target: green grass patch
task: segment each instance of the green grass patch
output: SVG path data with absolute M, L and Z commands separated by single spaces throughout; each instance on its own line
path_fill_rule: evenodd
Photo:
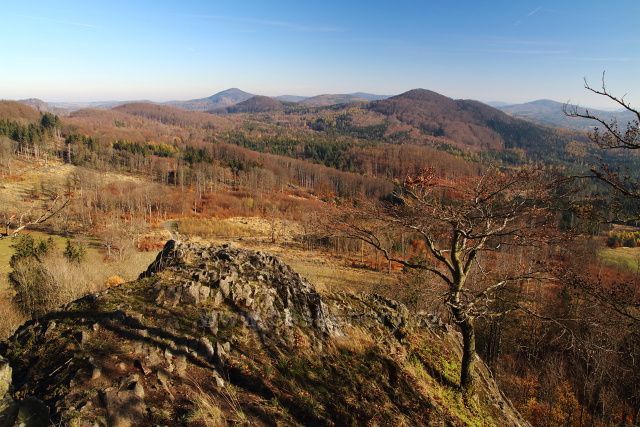
M 599 257 L 604 263 L 629 272 L 636 273 L 640 272 L 640 247 L 630 248 L 632 247 L 622 247 L 618 248 L 608 248 L 602 249 L 599 253 Z

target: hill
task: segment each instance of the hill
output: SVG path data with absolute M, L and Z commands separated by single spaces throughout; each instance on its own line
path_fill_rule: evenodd
M 514 117 L 528 120 L 537 123 L 545 125 L 585 131 L 593 129 L 597 122 L 586 119 L 568 117 L 564 114 L 563 109 L 564 103 L 543 99 L 525 103 L 496 107 Z M 591 113 L 608 121 L 615 119 L 621 124 L 625 124 L 634 119 L 633 113 L 625 112 L 606 111 L 594 109 L 588 109 Z
M 300 104 L 311 107 L 321 107 L 342 104 L 347 104 L 359 102 L 366 102 L 388 98 L 386 96 L 363 93 L 359 92 L 360 93 L 344 94 L 324 94 L 310 97 L 300 101 Z
M 133 103 L 153 103 L 148 100 L 140 100 L 118 101 L 114 100 L 112 101 L 102 101 L 80 102 L 48 102 L 47 105 L 51 108 L 64 112 L 63 115 L 84 109 L 111 109 L 124 104 Z
M 187 110 L 200 111 L 210 111 L 225 108 L 247 100 L 255 95 L 253 95 L 236 88 L 230 88 L 205 98 L 195 99 L 184 101 L 170 101 L 165 104 Z
M 281 96 L 276 96 L 275 98 L 281 101 L 288 102 L 293 102 L 295 103 L 300 102 L 308 98 L 307 96 L 289 95 L 279 95 Z
M 56 107 L 40 99 L 36 98 L 31 98 L 27 99 L 19 100 L 18 102 L 29 106 L 36 109 L 38 111 L 43 113 L 46 112 L 52 113 L 60 116 L 69 115 L 70 110 L 65 109 Z
M 469 100 L 455 100 L 426 89 L 415 89 L 387 99 L 373 102 L 368 105 L 369 109 L 419 129 L 423 134 L 435 137 L 445 138 L 454 143 L 478 150 L 524 149 L 533 158 L 551 158 L 559 153 L 564 153 L 565 145 L 573 140 L 585 140 L 585 135 L 578 133 L 568 133 L 512 117 L 497 109 L 477 101 Z
M 424 425 L 526 425 L 498 391 L 485 366 L 478 366 L 478 400 L 464 404 L 453 380 L 459 355 L 459 338 L 431 318 L 413 315 L 401 304 L 373 295 L 332 294 L 321 296 L 309 283 L 276 258 L 263 253 L 217 246 L 170 241 L 139 280 L 81 299 L 35 321 L 26 324 L 1 346 L 0 391 L 6 403 L 2 416 L 11 421 L 30 415 L 37 425 L 221 425 L 231 421 L 256 425 L 415 424 Z
M 285 107 L 285 103 L 277 99 L 265 96 L 256 95 L 249 99 L 224 109 L 225 112 L 230 113 L 259 113 L 273 111 L 284 111 Z
M 40 119 L 40 113 L 32 106 L 16 101 L 0 100 L 0 119 L 9 120 L 13 120 L 35 122 Z
M 227 125 L 226 119 L 203 112 L 195 111 L 187 111 L 173 106 L 148 103 L 129 103 L 113 108 L 113 110 L 168 125 L 182 127 L 191 127 L 211 129 L 222 128 Z

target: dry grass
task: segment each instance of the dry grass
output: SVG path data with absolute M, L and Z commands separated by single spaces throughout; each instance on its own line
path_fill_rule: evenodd
M 341 265 L 340 261 L 317 253 L 301 251 L 283 251 L 279 256 L 298 273 L 309 280 L 320 292 L 331 292 L 344 291 L 356 293 L 360 292 L 371 293 L 375 292 L 380 293 L 382 289 L 391 288 L 397 281 L 396 275 L 384 272 L 359 269 Z
M 347 326 L 344 330 L 345 336 L 334 338 L 334 343 L 338 348 L 346 350 L 350 352 L 362 354 L 373 347 L 375 345 L 375 341 L 369 332 L 360 327 L 354 326 Z
M 270 241 L 272 237 L 278 242 L 292 242 L 296 236 L 301 232 L 299 225 L 295 222 L 281 219 L 272 219 L 257 217 L 232 217 L 228 218 L 183 218 L 178 221 L 178 230 L 180 233 L 190 237 L 198 237 L 206 239 L 235 239 L 239 238 L 260 241 Z
M 0 293 L 0 312 L 4 314 L 0 318 L 0 339 L 8 337 L 18 326 L 28 319 L 26 313 L 52 310 L 62 305 L 88 294 L 135 279 L 149 264 L 155 257 L 155 253 L 133 251 L 120 261 L 105 262 L 99 253 L 88 253 L 86 260 L 80 264 L 70 262 L 57 250 L 43 259 L 42 264 L 38 264 L 46 273 L 47 280 L 33 281 L 33 273 L 36 269 L 26 264 L 20 274 L 23 284 L 20 289 L 22 294 L 28 297 L 23 303 L 24 307 L 18 307 L 13 300 L 13 290 L 6 289 Z
M 195 390 L 190 396 L 193 404 L 193 408 L 188 416 L 188 421 L 201 423 L 208 427 L 220 427 L 230 425 L 250 425 L 249 420 L 247 416 L 242 409 L 240 398 L 233 386 L 226 384 L 220 389 L 220 396 L 217 398 L 213 395 L 204 391 L 200 386 L 196 384 Z M 229 414 L 225 413 L 218 402 L 223 401 L 225 407 L 230 410 Z
M 198 390 L 191 395 L 191 400 L 193 404 L 193 408 L 188 416 L 188 421 L 201 423 L 207 427 L 222 427 L 227 425 L 224 413 L 220 407 L 219 407 L 215 398 L 209 394 L 198 388 Z
M 27 320 L 10 298 L 3 295 L 0 298 L 0 313 L 3 313 L 0 317 L 0 340 L 7 338 L 14 332 L 16 328 Z
M 254 230 L 250 227 L 240 223 L 233 223 L 226 219 L 208 218 L 185 218 L 178 221 L 178 231 L 182 234 L 190 237 L 213 238 L 227 238 L 248 237 L 252 235 Z

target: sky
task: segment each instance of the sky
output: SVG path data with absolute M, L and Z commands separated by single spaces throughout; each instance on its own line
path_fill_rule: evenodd
M 0 99 L 18 99 L 35 97 L 49 101 L 148 100 L 158 101 L 200 98 L 231 87 L 265 95 L 367 92 L 392 95 L 416 88 L 427 88 L 451 97 L 515 103 L 545 98 L 604 108 L 615 108 L 611 103 L 584 90 L 583 78 L 598 86 L 604 70 L 609 89 L 640 106 L 640 0 L 511 0 L 317 1 L 169 0 L 141 1 L 75 1 L 60 0 L 4 1 L 1 8 Z

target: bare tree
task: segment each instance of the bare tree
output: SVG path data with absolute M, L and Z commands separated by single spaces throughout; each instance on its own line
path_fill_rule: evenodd
M 0 233 L 0 239 L 9 237 L 13 237 L 24 230 L 36 225 L 45 223 L 50 219 L 61 212 L 68 204 L 70 199 L 59 194 L 55 194 L 47 201 L 37 200 L 33 201 L 29 207 L 22 212 L 17 213 L 8 211 L 1 213 L 4 231 Z
M 595 89 L 585 80 L 584 86 L 588 91 L 607 98 L 611 100 L 635 116 L 633 120 L 625 124 L 620 124 L 615 118 L 608 121 L 594 114 L 588 109 L 582 109 L 575 105 L 564 104 L 563 109 L 566 116 L 593 120 L 598 125 L 590 136 L 592 141 L 599 147 L 606 150 L 640 150 L 640 111 L 632 107 L 630 103 L 625 100 L 625 96 L 619 97 L 612 94 L 608 89 L 605 82 L 605 72 L 602 77 L 601 89 Z M 640 182 L 628 175 L 622 175 L 611 165 L 605 163 L 591 168 L 593 176 L 605 183 L 621 194 L 636 199 L 640 199 Z
M 585 78 L 585 88 L 592 93 L 608 98 L 635 116 L 633 120 L 621 126 L 615 119 L 607 121 L 592 113 L 587 109 L 582 110 L 576 106 L 564 106 L 564 113 L 571 117 L 590 119 L 604 128 L 602 131 L 597 126 L 591 134 L 591 140 L 600 148 L 606 150 L 634 151 L 640 149 L 640 110 L 633 108 L 629 102 L 625 100 L 626 95 L 621 97 L 614 95 L 608 90 L 605 80 L 605 73 L 602 74 L 601 89 L 592 88 Z M 612 290 L 605 289 L 597 279 L 582 277 L 577 273 L 566 281 L 581 289 L 587 294 L 597 298 L 606 306 L 618 313 L 635 322 L 640 321 L 640 306 L 637 296 L 637 283 L 620 283 Z M 590 168 L 593 176 L 610 186 L 617 193 L 628 200 L 640 200 L 640 182 L 637 177 L 628 174 L 623 175 L 618 172 L 616 167 L 605 163 L 597 167 Z M 636 217 L 638 213 L 634 212 L 632 216 Z
M 360 239 L 382 252 L 389 261 L 400 264 L 406 269 L 432 273 L 444 286 L 443 299 L 463 337 L 463 351 L 459 385 L 464 392 L 473 390 L 473 368 L 476 357 L 475 322 L 478 317 L 497 317 L 519 308 L 517 300 L 504 301 L 506 293 L 520 289 L 525 282 L 544 279 L 547 269 L 541 260 L 547 244 L 553 236 L 554 215 L 550 211 L 555 186 L 547 182 L 544 171 L 525 169 L 514 172 L 505 172 L 492 169 L 479 178 L 469 178 L 455 183 L 439 180 L 431 169 L 408 179 L 386 201 L 364 208 L 352 210 L 338 220 L 338 227 L 349 236 Z M 401 232 L 421 241 L 425 248 L 425 256 L 408 259 L 392 250 L 396 243 L 391 236 L 401 236 Z M 433 287 L 433 283 L 423 283 L 425 288 Z M 517 249 L 527 247 L 526 252 Z M 499 299 L 501 309 L 496 308 Z M 541 255 L 537 260 L 535 252 Z

